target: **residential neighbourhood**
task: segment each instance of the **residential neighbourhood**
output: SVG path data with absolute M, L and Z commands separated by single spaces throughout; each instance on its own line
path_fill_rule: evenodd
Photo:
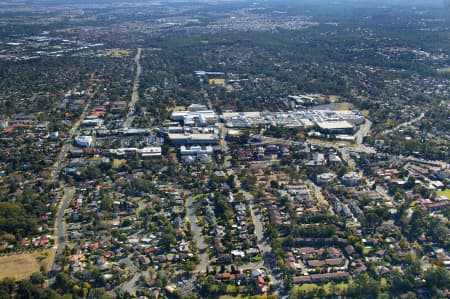
M 250 3 L 246 1 L 225 3 L 151 3 L 144 1 L 117 3 L 60 3 L 50 1 L 46 8 L 32 0 L 29 5 L 0 3 L 5 12 L 0 17 L 0 76 L 0 266 L 0 298 L 446 298 L 449 294 L 450 247 L 449 220 L 450 202 L 449 97 L 448 21 L 437 6 L 346 5 Z

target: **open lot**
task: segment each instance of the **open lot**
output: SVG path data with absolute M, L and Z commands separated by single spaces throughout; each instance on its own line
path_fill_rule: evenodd
M 28 277 L 33 273 L 39 271 L 40 267 L 39 263 L 35 255 L 31 253 L 26 253 L 24 254 L 20 254 L 8 256 L 4 256 L 0 257 L 0 279 L 3 279 L 7 277 L 13 278 L 19 280 Z

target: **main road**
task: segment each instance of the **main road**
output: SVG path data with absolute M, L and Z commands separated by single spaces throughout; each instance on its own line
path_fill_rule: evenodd
M 66 158 L 74 137 L 77 132 L 81 122 L 87 115 L 89 111 L 90 107 L 90 103 L 88 102 L 77 121 L 73 124 L 65 141 L 62 147 L 52 168 L 53 168 L 51 175 L 52 179 L 57 180 L 62 169 L 62 167 Z M 95 92 L 92 93 L 95 94 Z
M 66 244 L 67 232 L 64 218 L 65 212 L 72 199 L 75 192 L 75 187 L 64 187 L 64 194 L 57 206 L 57 213 L 54 228 L 54 236 L 56 244 L 56 252 L 52 262 L 51 270 L 54 272 L 56 269 L 56 262 L 57 256 L 61 254 Z M 72 142 L 73 142 L 73 138 L 78 131 L 81 122 L 86 116 L 90 108 L 90 101 L 88 101 L 77 121 L 72 126 L 66 139 L 63 144 L 55 162 L 51 174 L 51 179 L 55 180 L 59 180 L 59 175 L 63 167 Z M 88 100 L 90 100 L 96 93 L 94 90 Z M 62 185 L 63 181 L 59 181 Z
M 419 116 L 409 121 L 402 123 L 391 129 L 385 130 L 380 134 L 385 135 L 393 132 L 401 128 L 402 127 L 408 126 L 413 124 L 419 121 L 424 118 L 425 114 L 425 112 L 422 112 Z
M 131 100 L 128 105 L 128 112 L 126 118 L 126 119 L 123 124 L 123 128 L 129 128 L 131 125 L 134 119 L 135 107 L 135 105 L 139 99 L 139 85 L 140 77 L 142 70 L 140 62 L 141 55 L 142 53 L 142 49 L 138 47 L 137 52 L 135 58 L 134 57 L 135 69 L 136 69 L 135 74 L 132 91 Z

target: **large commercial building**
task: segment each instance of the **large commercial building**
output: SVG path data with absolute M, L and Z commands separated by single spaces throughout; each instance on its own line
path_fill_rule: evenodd
M 365 119 L 363 115 L 359 111 L 351 110 L 345 111 L 323 110 L 294 110 L 296 111 L 278 112 L 237 112 L 225 113 L 220 116 L 228 128 L 245 128 L 260 127 L 268 125 L 282 127 L 298 127 L 309 128 L 316 126 L 320 130 L 327 133 L 346 133 L 353 132 L 355 126 L 363 123 Z
M 182 134 L 178 133 L 169 133 L 168 138 L 171 144 L 174 145 L 217 145 L 219 142 L 219 137 L 217 134 L 213 133 L 192 133 L 194 134 L 186 133 Z

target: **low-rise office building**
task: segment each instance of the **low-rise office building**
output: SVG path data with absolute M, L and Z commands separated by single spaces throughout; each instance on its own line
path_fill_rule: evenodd
M 213 133 L 196 133 L 192 134 L 188 133 L 183 134 L 177 133 L 173 133 L 175 134 L 168 134 L 168 138 L 171 144 L 174 145 L 215 145 L 219 144 L 219 137 L 217 134 Z

